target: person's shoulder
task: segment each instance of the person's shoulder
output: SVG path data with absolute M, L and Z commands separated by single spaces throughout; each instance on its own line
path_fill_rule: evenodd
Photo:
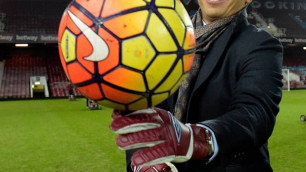
M 255 26 L 256 25 L 249 24 L 247 24 L 237 30 L 233 36 L 235 41 L 233 42 L 235 42 L 241 46 L 242 44 L 245 48 L 249 47 L 253 47 L 257 45 L 265 44 L 265 43 L 269 42 L 269 44 L 273 44 L 276 46 L 281 46 L 281 44 L 279 40 L 272 35 L 266 30 Z
M 250 24 L 246 24 L 238 27 L 231 39 L 229 49 L 229 53 L 233 53 L 234 54 L 238 57 L 244 57 L 258 47 L 272 47 L 276 48 L 280 50 L 282 49 L 282 46 L 278 39 L 274 37 L 268 32 L 266 30 L 262 29 Z
M 249 23 L 244 31 L 245 32 L 240 32 L 242 33 L 241 38 L 243 38 L 249 40 L 253 40 L 249 43 L 257 44 L 264 41 L 269 40 L 273 40 L 276 42 L 274 43 L 280 44 L 280 43 L 277 38 L 276 38 L 272 35 L 266 30 L 262 28 L 260 28 L 254 25 L 250 24 Z

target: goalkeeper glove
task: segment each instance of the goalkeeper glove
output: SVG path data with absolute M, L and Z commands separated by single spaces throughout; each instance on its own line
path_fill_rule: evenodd
M 118 111 L 114 111 L 112 115 L 113 119 L 109 129 L 119 134 L 116 143 L 121 149 L 126 150 L 140 148 L 144 148 L 134 153 L 131 159 L 132 164 L 138 168 L 139 167 L 148 166 L 158 164 L 162 164 L 166 162 L 177 162 L 175 163 L 185 162 L 191 159 L 204 159 L 208 157 L 213 153 L 213 149 L 209 132 L 203 128 L 192 124 L 184 124 L 178 121 L 170 112 L 157 108 L 151 109 L 139 110 L 124 116 Z

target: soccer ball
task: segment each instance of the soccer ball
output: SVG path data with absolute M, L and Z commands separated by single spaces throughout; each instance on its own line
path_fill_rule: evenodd
M 195 53 L 195 38 L 192 23 L 185 9 L 180 0 L 74 0 L 68 6 L 63 15 L 60 23 L 58 35 L 59 43 L 59 51 L 61 62 L 67 77 L 82 94 L 90 99 L 95 100 L 100 104 L 119 110 L 135 110 L 142 109 L 154 106 L 162 102 L 178 89 L 180 82 L 187 74 L 191 67 Z

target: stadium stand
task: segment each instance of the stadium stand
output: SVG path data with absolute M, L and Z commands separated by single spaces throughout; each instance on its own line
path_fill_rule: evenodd
M 306 66 L 305 57 L 301 56 L 294 56 L 290 57 L 285 57 L 284 59 L 284 63 L 283 61 L 284 66 L 292 66 L 290 67 L 295 66 Z
M 263 0 L 261 2 L 262 5 L 260 9 L 254 8 L 253 7 L 254 3 L 248 9 L 249 13 L 249 17 L 248 18 L 250 22 L 251 23 L 256 25 L 261 28 L 268 29 L 267 26 L 275 26 L 274 31 L 278 33 L 272 33 L 274 36 L 279 37 L 301 38 L 305 38 L 304 30 L 305 28 L 305 24 L 301 21 L 305 21 L 305 16 L 303 12 L 304 12 L 304 1 L 303 3 L 299 2 L 292 2 L 289 7 L 289 2 L 287 8 L 288 9 L 282 9 L 285 8 L 276 2 L 278 1 L 274 1 L 275 4 L 274 4 L 273 8 L 268 8 L 264 5 Z M 300 8 L 300 5 L 303 5 L 302 9 L 298 9 L 298 5 Z
M 44 49 L 39 49 L 16 49 L 10 52 L 9 57 L 6 61 L 3 72 L 2 82 L 0 90 L 0 99 L 25 99 L 30 98 L 30 89 L 29 78 L 32 76 L 46 76 L 48 79 L 50 93 L 50 97 L 56 98 L 57 97 L 68 97 L 68 92 L 66 88 L 69 82 L 65 75 L 60 63 L 58 55 L 57 49 L 52 49 L 48 48 L 48 50 Z M 75 91 L 76 96 L 81 96 L 80 92 Z
M 0 92 L 0 98 L 8 99 L 9 98 L 31 98 L 29 93 L 30 87 L 29 80 L 30 76 L 46 76 L 47 73 L 44 60 L 39 55 L 36 51 L 22 50 L 15 50 L 12 54 L 11 58 L 7 59 L 4 68 L 4 73 L 2 81 L 2 84 Z
M 59 60 L 58 53 L 57 51 L 51 51 L 47 56 L 47 66 L 49 81 L 49 88 L 53 97 L 64 97 L 68 96 L 68 93 L 67 86 L 69 83 L 69 82 L 64 72 Z M 77 96 L 81 96 L 81 94 L 79 91 L 75 90 L 75 95 Z
M 45 34 L 56 34 L 58 29 L 58 24 L 65 8 L 70 1 L 66 0 L 58 1 L 56 2 L 52 0 L 44 0 L 43 3 L 33 0 L 28 0 L 25 4 L 25 1 L 21 0 L 5 0 L 1 0 L 0 5 L 0 11 L 6 15 L 5 21 L 1 22 L 5 24 L 4 32 L 16 33 Z

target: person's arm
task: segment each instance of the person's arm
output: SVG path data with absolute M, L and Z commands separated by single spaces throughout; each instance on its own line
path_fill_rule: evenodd
M 220 153 L 231 153 L 235 150 L 236 151 L 243 150 L 252 147 L 259 147 L 267 141 L 273 131 L 276 116 L 279 111 L 279 103 L 281 99 L 282 77 L 281 67 L 282 65 L 282 47 L 276 39 L 269 37 L 258 43 L 254 49 L 248 53 L 241 64 L 239 64 L 240 73 L 239 79 L 233 92 L 234 94 L 228 111 L 219 118 L 201 122 L 201 124 L 209 127 L 215 134 L 218 142 Z

